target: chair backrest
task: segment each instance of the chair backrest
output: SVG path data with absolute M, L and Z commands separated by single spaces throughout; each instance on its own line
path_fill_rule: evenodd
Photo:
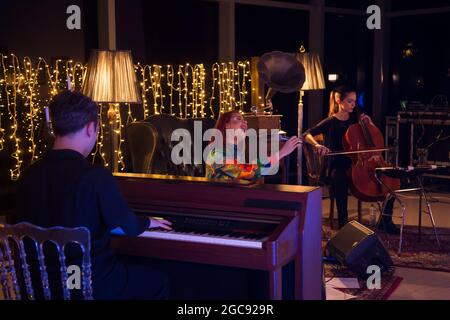
M 63 299 L 68 300 L 72 297 L 67 284 L 68 275 L 64 250 L 67 244 L 72 243 L 78 244 L 81 248 L 82 254 L 81 282 L 84 299 L 89 300 L 93 299 L 92 294 L 91 264 L 90 259 L 90 233 L 88 229 L 84 227 L 70 228 L 58 227 L 42 228 L 26 222 L 22 222 L 14 225 L 0 225 L 0 285 L 3 291 L 3 295 L 5 299 L 22 299 L 18 276 L 14 262 L 14 256 L 20 259 L 20 263 L 25 285 L 26 292 L 28 299 L 33 300 L 35 299 L 30 270 L 30 261 L 27 260 L 27 254 L 25 249 L 24 238 L 29 238 L 33 243 L 37 254 L 44 299 L 51 300 L 51 293 L 44 253 L 44 243 L 51 242 L 56 246 L 59 260 L 61 277 L 61 283 L 63 291 Z M 13 254 L 10 244 L 11 239 L 15 243 L 18 249 L 18 256 Z
M 194 125 L 195 121 L 201 121 L 202 126 L 201 135 L 208 129 L 212 128 L 215 124 L 215 120 L 211 118 L 202 118 L 182 119 L 166 114 L 162 114 L 149 117 L 141 121 L 131 123 L 127 125 L 128 140 L 130 145 L 130 151 L 133 164 L 138 164 L 133 168 L 133 172 L 142 173 L 166 174 L 182 176 L 205 176 L 205 164 L 188 164 L 176 165 L 171 160 L 172 149 L 180 142 L 171 140 L 172 133 L 177 129 L 185 129 L 191 134 L 192 142 L 191 154 L 193 161 L 194 151 Z M 202 141 L 202 152 L 204 147 L 209 142 Z M 151 133 L 146 133 L 143 131 L 154 131 Z
M 157 138 L 157 130 L 149 123 L 141 121 L 137 121 L 126 126 L 128 139 L 128 144 L 130 152 L 133 171 L 137 173 L 151 173 L 151 166 L 155 151 Z

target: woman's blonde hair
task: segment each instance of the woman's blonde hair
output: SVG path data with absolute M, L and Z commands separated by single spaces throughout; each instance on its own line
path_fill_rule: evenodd
M 339 108 L 338 99 L 341 100 L 346 99 L 347 95 L 353 92 L 357 92 L 353 88 L 346 86 L 342 85 L 342 86 L 337 87 L 331 91 L 330 95 L 329 104 L 329 112 L 328 116 L 332 116 L 338 112 Z
M 333 89 L 330 93 L 329 106 L 329 111 L 328 116 L 330 117 L 332 116 L 339 111 L 339 106 L 335 98 L 335 92 Z

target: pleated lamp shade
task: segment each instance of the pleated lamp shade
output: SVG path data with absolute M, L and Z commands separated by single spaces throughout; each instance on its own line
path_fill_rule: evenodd
M 138 90 L 131 51 L 107 51 L 93 50 L 88 63 L 87 73 L 84 79 L 82 87 L 82 92 L 96 102 L 109 103 L 141 103 L 141 97 Z
M 313 53 L 303 52 L 305 53 L 297 53 L 296 56 L 298 61 L 304 66 L 305 70 L 305 81 L 301 89 L 302 90 L 314 90 L 325 89 L 325 83 L 322 69 L 319 56 Z

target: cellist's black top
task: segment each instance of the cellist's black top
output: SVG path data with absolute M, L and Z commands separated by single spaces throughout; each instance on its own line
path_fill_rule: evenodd
M 304 133 L 304 137 L 308 134 L 315 136 L 320 134 L 324 134 L 324 145 L 332 151 L 332 152 L 343 151 L 343 145 L 342 141 L 345 134 L 350 125 L 356 123 L 356 117 L 353 112 L 347 120 L 340 120 L 334 116 L 328 117 L 320 122 L 315 126 L 311 128 Z M 349 168 L 351 165 L 351 160 L 348 156 L 342 155 L 337 156 L 331 156 L 327 157 L 327 165 L 328 169 L 339 167 Z

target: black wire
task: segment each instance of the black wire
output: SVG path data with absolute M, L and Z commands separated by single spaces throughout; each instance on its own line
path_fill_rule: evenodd
M 450 135 L 446 136 L 443 138 L 439 137 L 443 134 L 443 130 L 445 129 L 441 129 L 438 135 L 436 136 L 435 141 L 434 141 L 428 145 L 425 149 L 427 149 L 427 151 L 430 147 L 439 142 L 444 141 L 450 138 Z
M 416 151 L 419 147 L 419 144 L 422 140 L 425 134 L 425 128 L 421 117 L 421 113 L 419 111 L 418 116 L 419 124 L 421 125 L 421 129 L 422 129 L 421 135 L 416 142 L 415 147 L 416 145 Z
M 340 265 L 333 264 L 332 267 L 334 270 L 334 271 L 338 271 L 343 267 Z M 336 279 L 336 275 L 335 272 L 333 272 L 333 274 L 329 279 L 324 282 L 327 283 L 334 279 L 335 277 Z

